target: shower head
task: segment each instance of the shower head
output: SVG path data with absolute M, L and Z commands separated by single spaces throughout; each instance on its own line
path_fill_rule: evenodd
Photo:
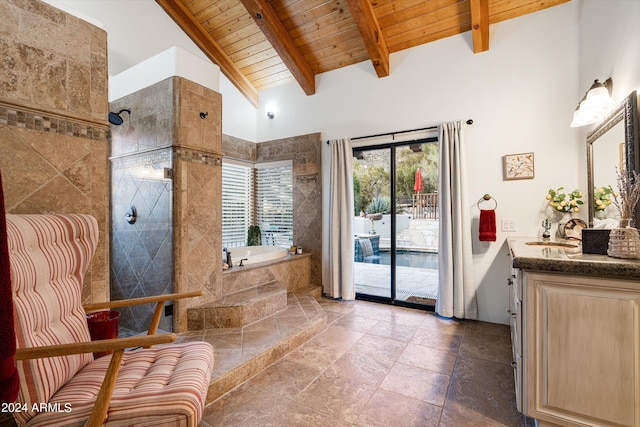
M 129 108 L 127 109 L 123 109 L 119 111 L 117 112 L 119 113 L 109 112 L 109 122 L 114 125 L 118 126 L 122 124 L 123 123 L 123 119 L 121 116 L 122 113 L 125 112 L 129 113 L 130 116 L 131 112 L 131 109 Z

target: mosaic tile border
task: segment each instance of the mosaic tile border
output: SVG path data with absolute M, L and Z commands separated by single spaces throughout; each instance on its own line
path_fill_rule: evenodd
M 172 152 L 171 148 L 162 148 L 151 152 L 137 153 L 132 153 L 115 158 L 111 158 L 112 167 L 115 169 L 119 169 L 148 164 L 164 164 L 171 165 L 172 157 Z
M 182 148 L 174 148 L 174 160 L 179 160 L 193 163 L 197 163 L 205 165 L 218 166 L 222 166 L 222 155 L 210 153 L 194 150 Z
M 37 113 L 3 105 L 0 105 L 0 125 L 4 124 L 17 127 L 45 132 L 61 134 L 68 136 L 85 138 L 102 141 L 106 141 L 108 132 L 107 128 L 95 126 L 91 125 L 67 118 L 55 117 L 49 114 Z

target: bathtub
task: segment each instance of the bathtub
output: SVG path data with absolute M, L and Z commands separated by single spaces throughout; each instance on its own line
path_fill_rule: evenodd
M 285 248 L 277 246 L 243 246 L 241 247 L 233 247 L 228 249 L 231 254 L 233 266 L 239 266 L 242 259 L 246 259 L 242 265 L 246 265 L 276 260 L 284 258 L 288 256 L 288 250 Z

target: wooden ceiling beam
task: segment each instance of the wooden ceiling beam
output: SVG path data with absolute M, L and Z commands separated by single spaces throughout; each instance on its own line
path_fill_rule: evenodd
M 474 53 L 480 53 L 489 50 L 489 6 L 488 4 L 489 0 L 470 0 L 471 18 Z
M 260 29 L 276 51 L 282 60 L 303 90 L 307 95 L 311 95 L 315 94 L 315 74 L 310 65 L 306 60 L 280 20 L 270 2 L 266 0 L 241 0 L 241 1 Z
M 377 19 L 374 13 L 373 8 L 369 0 L 347 0 L 350 11 L 360 33 L 370 58 L 378 77 L 384 77 L 388 76 L 390 72 L 389 59 L 389 51 L 383 36 Z
M 163 9 L 205 54 L 210 60 L 219 65 L 223 73 L 249 101 L 253 106 L 257 108 L 259 104 L 259 95 L 257 90 L 249 80 L 244 75 L 218 44 L 208 33 L 204 28 L 182 4 L 179 0 L 155 0 Z

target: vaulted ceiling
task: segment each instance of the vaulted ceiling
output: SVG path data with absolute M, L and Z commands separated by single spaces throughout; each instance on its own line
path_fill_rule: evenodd
M 473 50 L 470 54 L 486 51 L 490 48 L 489 26 L 493 24 L 564 3 L 571 0 L 155 0 L 212 61 L 219 65 L 224 74 L 254 106 L 258 105 L 260 90 L 296 80 L 307 96 L 316 92 L 315 75 L 364 61 L 370 60 L 378 77 L 389 76 L 389 54 L 472 30 Z

